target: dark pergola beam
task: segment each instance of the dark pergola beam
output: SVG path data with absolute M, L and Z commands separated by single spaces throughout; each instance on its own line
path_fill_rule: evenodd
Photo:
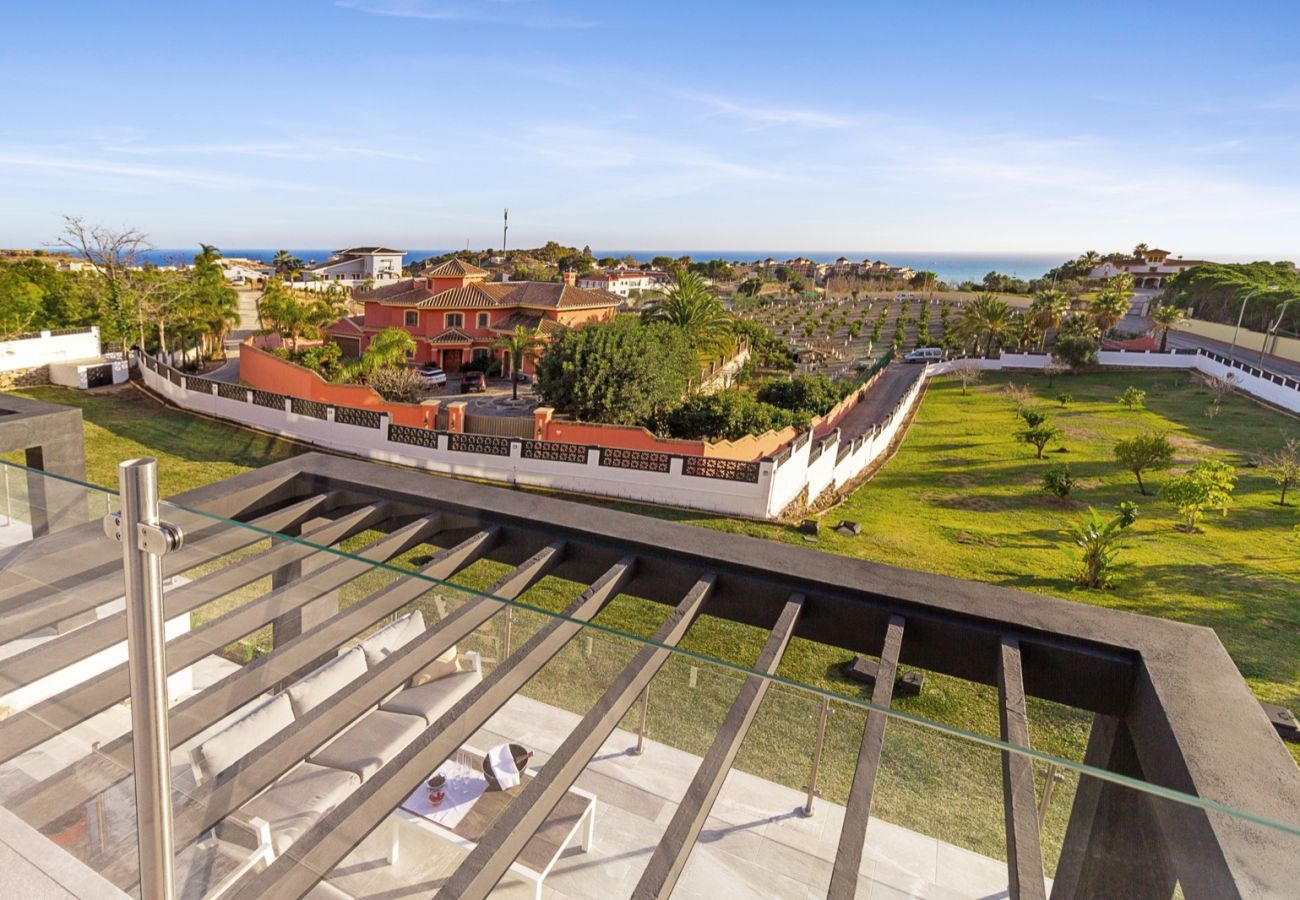
M 1002 754 L 1003 796 L 1010 900 L 1045 900 L 1045 883 L 1040 838 L 1037 819 L 1034 771 L 1031 758 L 1023 754 L 1004 750 Z M 1000 643 L 998 665 L 999 712 L 1002 740 L 1014 746 L 1029 749 L 1030 745 L 1019 640 L 1005 636 Z
M 753 673 L 747 677 L 644 871 L 632 896 L 641 900 L 670 896 L 715 802 L 770 684 L 769 679 Z M 754 666 L 755 670 L 771 675 L 775 673 L 796 626 L 805 602 L 803 594 L 794 594 L 785 604 Z
M 372 543 L 348 558 L 340 559 L 299 580 L 261 596 L 168 642 L 165 661 L 170 674 L 185 668 L 274 620 L 279 616 L 349 582 L 422 541 L 435 526 L 436 517 L 418 520 Z M 83 683 L 54 696 L 0 722 L 0 764 L 52 738 L 129 696 L 128 665 L 124 662 Z
M 474 535 L 455 546 L 439 552 L 412 577 L 384 587 L 312 629 L 248 664 L 172 708 L 168 719 L 172 748 L 182 745 L 214 723 L 265 692 L 302 667 L 439 586 L 429 584 L 428 579 L 445 580 L 487 553 L 500 530 L 493 528 Z M 8 807 L 35 828 L 41 828 L 77 804 L 85 802 L 132 774 L 133 765 L 131 735 L 125 735 L 10 799 Z
M 526 643 L 344 801 L 315 824 L 264 871 L 243 877 L 229 893 L 230 900 L 260 900 L 264 897 L 302 898 L 402 803 L 421 782 L 471 737 L 573 638 L 632 579 L 636 558 L 627 555 L 589 586 L 583 594 L 534 634 Z
M 477 900 L 488 895 L 565 795 L 657 674 L 699 614 L 716 581 L 715 574 L 704 574 L 651 638 L 652 642 L 641 649 L 547 762 L 540 773 L 531 779 L 437 893 L 438 898 Z
M 0 612 L 4 617 L 4 637 L 12 640 L 54 625 L 122 596 L 123 582 L 119 556 L 116 566 L 106 574 L 83 583 L 60 587 L 57 583 L 69 577 L 69 562 L 64 560 L 52 567 L 51 578 L 42 587 L 5 600 Z M 254 520 L 245 526 L 222 523 L 223 527 L 209 535 L 205 529 L 200 530 L 201 537 L 164 559 L 164 575 L 174 575 L 267 538 L 266 532 L 291 528 L 316 511 L 327 508 L 331 497 L 322 496 L 308 499 Z M 95 537 L 107 540 L 99 531 Z M 31 573 L 25 572 L 25 577 L 34 578 Z
M 853 900 L 857 893 L 860 866 L 873 799 L 874 787 L 882 755 L 884 737 L 888 716 L 880 710 L 870 710 L 867 716 L 853 780 L 847 802 L 832 876 L 827 895 L 828 900 Z M 880 655 L 876 679 L 872 693 L 872 705 L 883 708 L 890 708 L 904 629 L 904 620 L 898 616 L 892 616 Z
M 322 525 L 302 536 L 301 541 L 281 543 L 248 559 L 231 563 L 209 574 L 166 592 L 163 599 L 165 620 L 192 611 L 274 572 L 277 568 L 321 552 L 316 545 L 329 546 L 368 528 L 387 515 L 384 504 L 368 506 Z M 0 663 L 0 694 L 19 688 L 124 640 L 126 613 L 122 611 L 105 617 L 50 641 L 41 644 Z

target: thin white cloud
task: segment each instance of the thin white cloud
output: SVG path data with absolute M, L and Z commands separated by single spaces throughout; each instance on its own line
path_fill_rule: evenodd
M 584 29 L 598 27 L 600 23 L 594 20 L 568 18 L 554 14 L 546 5 L 524 0 L 336 0 L 335 6 L 377 16 L 445 22 L 481 22 L 540 29 Z
M 0 151 L 0 164 L 35 170 L 117 177 L 180 184 L 196 188 L 225 191 L 233 190 L 246 191 L 268 190 L 291 191 L 311 191 L 316 189 L 311 186 L 228 173 L 124 163 L 103 159 L 67 157 Z
M 368 158 L 412 162 L 424 162 L 423 158 L 413 154 L 374 147 L 330 143 L 326 141 L 309 140 L 289 142 L 255 142 L 169 145 L 163 144 L 129 143 L 110 144 L 102 148 L 108 152 L 145 156 L 185 155 L 190 156 L 237 156 L 296 161 L 321 161 L 344 158 Z
M 812 128 L 847 128 L 854 124 L 853 118 L 804 107 L 795 108 L 739 102 L 715 95 L 684 93 L 684 97 L 703 104 L 715 112 L 761 125 L 785 125 Z

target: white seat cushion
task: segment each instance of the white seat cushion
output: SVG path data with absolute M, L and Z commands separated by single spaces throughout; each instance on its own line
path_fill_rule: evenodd
M 251 751 L 294 722 L 294 714 L 289 698 L 281 692 L 255 708 L 243 717 L 191 751 L 191 757 L 201 776 L 201 782 L 209 782 L 238 762 Z
M 264 819 L 270 827 L 273 847 L 277 855 L 282 853 L 323 815 L 341 802 L 360 785 L 360 778 L 353 773 L 304 762 L 277 781 L 270 789 L 247 803 L 240 809 L 244 815 Z
M 431 725 L 482 680 L 478 671 L 471 670 L 450 675 L 422 685 L 402 690 L 381 705 L 382 710 L 422 717 L 427 725 Z
M 364 653 L 367 666 L 372 667 L 379 665 L 389 655 L 404 646 L 424 631 L 424 622 L 422 614 L 418 609 L 411 613 L 396 620 L 365 639 L 359 645 Z
M 349 683 L 366 673 L 368 667 L 361 647 L 355 647 L 318 668 L 286 689 L 295 717 L 301 717 L 337 693 Z
M 364 717 L 345 732 L 311 757 L 312 763 L 348 771 L 365 781 L 385 763 L 411 742 L 425 728 L 425 720 L 419 716 L 375 710 Z

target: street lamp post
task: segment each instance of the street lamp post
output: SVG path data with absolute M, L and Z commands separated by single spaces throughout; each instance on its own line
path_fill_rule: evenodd
M 1227 356 L 1230 361 L 1233 359 L 1233 355 L 1244 316 L 1244 312 L 1248 301 L 1258 294 L 1265 291 L 1274 291 L 1278 289 L 1278 285 L 1270 285 L 1265 288 L 1258 288 L 1246 294 L 1243 299 L 1241 308 Z
M 1268 347 L 1270 335 L 1275 335 L 1285 313 L 1287 307 L 1298 299 L 1298 297 L 1293 297 L 1284 301 L 1279 308 L 1279 314 L 1272 327 L 1266 330 L 1263 338 L 1258 366 L 1262 370 L 1264 366 L 1264 358 Z

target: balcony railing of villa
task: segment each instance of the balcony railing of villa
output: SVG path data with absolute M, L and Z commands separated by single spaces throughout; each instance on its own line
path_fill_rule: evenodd
M 309 453 L 158 502 L 0 458 L 0 837 L 8 882 L 28 896 L 325 897 L 1049 897 L 1293 897 L 1300 880 L 1300 772 L 1214 633 L 1207 629 L 340 457 Z M 987 727 L 971 730 L 921 716 L 902 696 L 917 688 L 982 706 Z M 828 688 L 826 649 L 867 659 L 875 685 L 851 696 Z M 1074 729 L 1077 756 L 1039 750 L 1048 734 Z M 155 563 L 160 582 L 152 600 L 137 587 Z M 147 478 L 147 466 L 133 465 L 123 478 Z

